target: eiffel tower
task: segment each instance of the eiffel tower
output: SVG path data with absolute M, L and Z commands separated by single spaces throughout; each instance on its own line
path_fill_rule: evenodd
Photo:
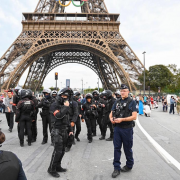
M 73 0 L 73 4 L 84 3 L 81 7 L 81 13 L 67 13 L 65 11 L 68 0 L 39 0 L 34 12 L 35 13 L 23 13 L 23 18 L 22 23 L 23 29 L 21 33 L 1 58 L 0 61 L 0 84 L 3 89 L 13 88 L 17 85 L 21 77 L 27 68 L 29 68 L 29 72 L 23 88 L 30 88 L 37 91 L 42 85 L 48 73 L 58 66 L 68 63 L 78 63 L 86 66 L 92 69 L 99 77 L 103 85 L 103 89 L 109 89 L 114 90 L 119 88 L 121 83 L 125 83 L 129 85 L 131 91 L 136 89 L 136 85 L 138 82 L 138 77 L 142 72 L 144 68 L 141 62 L 119 32 L 120 21 L 119 20 L 119 14 L 113 14 L 109 13 L 104 1 L 105 0 Z

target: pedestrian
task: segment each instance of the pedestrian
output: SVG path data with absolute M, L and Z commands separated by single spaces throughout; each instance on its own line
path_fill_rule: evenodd
M 11 133 L 14 125 L 14 114 L 12 106 L 13 102 L 13 97 L 12 90 L 8 90 L 7 95 L 7 97 L 5 99 L 5 104 L 4 102 L 5 107 L 5 111 L 7 122 L 9 129 L 9 130 Z
M 175 101 L 173 96 L 171 96 L 170 101 L 170 109 L 169 114 L 171 114 L 173 112 L 174 115 L 174 107 Z
M 147 105 L 145 105 L 144 108 L 143 113 L 144 113 L 146 117 L 150 117 L 151 113 L 150 107 Z
M 21 161 L 18 159 L 16 155 L 9 151 L 6 151 L 0 150 L 0 179 L 3 180 L 27 180 L 26 176 L 23 169 Z M 0 129 L 0 147 L 3 145 L 1 145 L 5 140 L 6 138 L 3 132 L 2 133 Z
M 141 95 L 139 98 L 139 115 L 143 115 L 144 114 L 143 111 L 144 107 L 143 109 L 143 102 L 144 104 L 143 97 Z
M 147 102 L 147 98 L 145 94 L 144 99 L 144 103 L 146 106 Z
M 114 163 L 113 161 L 114 168 L 114 172 L 112 173 L 112 177 L 115 178 L 120 174 L 120 171 L 124 172 L 128 172 L 129 171 L 133 168 L 134 162 L 132 149 L 133 143 L 133 128 L 135 125 L 134 120 L 136 120 L 137 116 L 136 102 L 128 96 L 129 92 L 129 88 L 127 85 L 123 84 L 121 86 L 121 95 L 122 99 L 116 101 L 113 106 L 109 117 L 111 122 L 111 123 L 115 125 L 114 132 L 114 141 L 113 139 L 114 145 Z M 121 156 L 121 152 L 122 144 L 126 158 L 126 164 L 125 166 L 121 168 L 121 164 L 120 160 Z
M 153 96 L 150 97 L 152 109 L 154 108 L 154 101 Z
M 163 105 L 163 111 L 167 112 L 168 107 L 167 100 L 168 99 L 164 98 Z
M 73 134 L 73 129 L 68 118 L 69 118 L 69 109 L 70 109 L 69 105 L 69 101 L 67 100 L 71 95 L 71 91 L 63 89 L 58 92 L 57 100 L 53 103 L 51 104 L 50 109 L 50 114 L 52 126 L 52 140 L 54 147 L 54 149 L 52 157 L 49 168 L 48 169 L 48 173 L 52 176 L 56 178 L 58 178 L 61 176 L 57 173 L 60 172 L 65 172 L 68 170 L 63 168 L 62 169 L 61 163 L 65 153 L 66 143 L 67 145 L 67 140 L 68 136 L 72 136 Z M 67 133 L 69 130 L 69 134 Z M 66 130 L 69 129 L 68 131 Z
M 180 97 L 177 97 L 177 102 L 176 100 L 177 104 L 177 112 L 179 116 L 180 108 Z

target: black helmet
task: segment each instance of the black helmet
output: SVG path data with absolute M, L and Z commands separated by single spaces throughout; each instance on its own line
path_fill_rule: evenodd
M 66 96 L 69 98 L 71 98 L 71 97 L 73 94 L 73 92 L 71 88 L 64 88 L 61 90 L 59 90 L 58 95 L 59 96 L 65 95 Z
M 29 91 L 24 89 L 22 89 L 18 91 L 18 94 L 21 99 L 22 99 L 29 96 Z
M 95 94 L 99 96 L 99 91 L 95 90 L 92 92 L 93 97 Z
M 27 89 L 28 93 L 29 93 L 28 98 L 32 98 L 32 94 L 33 94 L 31 89 Z
M 74 91 L 74 98 L 75 96 L 79 97 L 81 95 L 80 92 L 76 91 L 75 93 Z
M 14 90 L 16 94 L 17 96 L 19 91 L 19 90 L 23 89 L 19 86 L 16 86 Z
M 91 93 L 87 93 L 89 94 L 86 94 L 86 100 L 89 98 L 93 99 L 93 97 Z
M 110 99 L 112 96 L 112 91 L 110 90 L 104 90 L 102 93 L 102 95 L 106 97 L 106 99 Z

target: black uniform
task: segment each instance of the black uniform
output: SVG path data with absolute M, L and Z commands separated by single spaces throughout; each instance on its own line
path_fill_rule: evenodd
M 78 116 L 81 115 L 81 106 L 82 106 L 81 102 L 77 100 L 76 103 L 77 101 L 78 107 L 78 115 L 77 120 L 75 124 L 76 125 L 76 129 L 75 138 L 78 139 L 78 137 L 81 131 L 81 118 Z
M 42 108 L 42 112 L 40 112 L 41 117 L 42 117 L 43 133 L 43 143 L 47 143 L 48 137 L 48 124 L 49 126 L 49 130 L 51 133 L 51 126 L 50 111 L 49 112 L 51 104 L 55 101 L 55 99 L 50 97 L 48 98 L 43 98 L 39 104 L 38 104 L 37 108 Z
M 69 112 L 68 110 L 69 116 L 69 120 L 71 124 L 72 121 L 75 125 L 76 124 L 78 115 L 79 115 L 78 110 L 78 103 L 75 101 L 73 100 L 68 103 L 70 103 L 69 108 Z M 72 136 L 68 136 L 67 144 L 67 148 L 69 149 L 71 148 L 74 141 L 74 135 L 70 135 Z M 73 128 L 73 132 L 74 134 L 75 127 L 71 127 Z M 69 131 L 68 132 L 69 134 Z
M 113 132 L 114 134 L 113 127 L 113 126 L 109 118 L 109 114 L 111 113 L 111 109 L 113 105 L 116 100 L 115 98 L 111 97 L 110 99 L 106 100 L 105 101 L 105 107 L 102 108 L 103 117 L 102 120 L 102 136 L 104 137 L 106 136 L 107 126 L 109 127 L 110 131 L 110 138 L 113 138 Z
M 87 128 L 87 136 L 88 140 L 92 141 L 92 132 L 95 132 L 96 127 L 96 123 L 97 113 L 96 108 L 92 106 L 94 103 L 92 100 L 91 103 L 87 102 L 83 105 L 82 109 L 83 119 L 85 119 L 86 124 Z
M 35 109 L 35 113 L 34 118 L 35 116 L 34 120 L 36 120 L 32 122 L 32 141 L 36 141 L 37 137 L 37 121 L 38 107 L 37 108 L 38 104 L 38 101 L 36 97 L 34 96 L 32 96 L 31 99 L 33 101 L 36 108 Z
M 97 118 L 97 122 L 99 126 L 101 134 L 102 136 L 102 119 L 103 115 L 102 106 L 100 105 L 104 104 L 104 100 L 99 97 L 97 98 L 99 99 L 93 99 L 94 102 L 97 108 L 97 112 L 98 114 Z M 96 135 L 96 131 L 92 133 L 94 134 L 95 135 Z
M 28 136 L 28 143 L 30 144 L 32 140 L 32 133 L 31 129 L 32 121 L 33 120 L 36 118 L 34 117 L 35 111 L 35 106 L 33 101 L 27 98 L 22 98 L 24 99 L 20 100 L 17 106 L 16 113 L 16 119 L 15 121 L 19 123 L 20 129 L 19 136 L 20 140 L 20 144 L 23 145 L 24 143 L 24 133 L 25 127 L 26 125 Z
M 61 166 L 61 162 L 63 157 L 65 153 L 65 149 L 68 137 L 67 128 L 69 132 L 72 132 L 73 130 L 70 124 L 70 122 L 68 118 L 68 115 L 70 108 L 66 106 L 62 105 L 57 101 L 51 105 L 50 110 L 51 121 L 53 125 L 52 126 L 52 135 L 54 146 L 54 151 L 52 157 L 52 158 L 48 171 L 51 174 L 55 172 L 55 173 L 60 171 L 62 167 Z

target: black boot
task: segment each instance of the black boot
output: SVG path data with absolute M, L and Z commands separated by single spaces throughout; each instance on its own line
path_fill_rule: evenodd
M 120 171 L 118 170 L 114 170 L 114 172 L 112 174 L 112 178 L 116 178 L 119 174 L 120 176 Z
M 63 168 L 60 166 L 56 168 L 56 171 L 59 172 L 67 172 L 67 169 Z
M 68 148 L 67 146 L 65 149 L 65 152 L 69 152 L 70 150 L 69 146 Z
M 20 146 L 23 147 L 24 147 L 24 142 L 20 142 Z
M 41 144 L 43 145 L 47 143 L 48 142 L 43 140 Z
M 121 170 L 122 172 L 126 172 L 131 171 L 132 168 L 130 168 L 125 165 Z
M 98 139 L 100 140 L 104 140 L 105 138 L 105 136 L 102 136 Z
M 92 143 L 92 139 L 89 139 L 89 143 Z
M 56 178 L 59 178 L 60 176 L 57 172 L 56 170 L 51 170 L 49 167 L 48 172 L 51 176 L 52 176 Z
M 108 137 L 110 138 L 106 139 L 106 141 L 113 141 L 113 138 L 112 137 Z
M 75 137 L 75 138 L 79 143 L 80 141 L 79 137 Z
M 28 142 L 28 146 L 31 146 L 31 142 Z

